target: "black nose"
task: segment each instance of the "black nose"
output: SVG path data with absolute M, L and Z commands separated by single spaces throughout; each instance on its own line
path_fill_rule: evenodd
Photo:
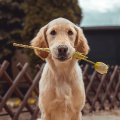
M 58 53 L 61 54 L 66 54 L 68 50 L 68 47 L 65 45 L 60 45 L 56 48 L 58 49 Z

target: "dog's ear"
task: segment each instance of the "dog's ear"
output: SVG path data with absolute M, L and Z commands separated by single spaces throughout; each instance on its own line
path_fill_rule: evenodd
M 47 25 L 43 27 L 42 27 L 38 33 L 37 34 L 35 38 L 31 41 L 31 45 L 35 47 L 43 48 L 47 48 L 48 46 L 46 38 Z M 46 57 L 47 59 L 47 57 L 49 53 L 44 51 L 36 50 L 34 50 L 36 54 L 37 55 L 44 60 Z
M 75 47 L 76 51 L 77 51 L 84 54 L 85 55 L 89 54 L 88 53 L 90 48 L 89 48 L 87 40 L 84 35 L 82 29 L 79 27 L 75 26 L 75 30 L 77 31 L 77 34 L 75 43 Z

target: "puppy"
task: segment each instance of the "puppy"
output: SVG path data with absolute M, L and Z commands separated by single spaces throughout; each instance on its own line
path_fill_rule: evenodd
M 85 102 L 85 93 L 83 80 L 82 76 L 82 72 L 80 67 L 78 64 L 78 59 L 72 57 L 75 51 L 81 52 L 85 55 L 89 52 L 89 47 L 86 39 L 83 33 L 81 28 L 77 26 L 68 20 L 63 18 L 59 18 L 52 21 L 45 26 L 41 28 L 36 37 L 31 41 L 31 45 L 36 47 L 45 48 L 49 48 L 51 52 L 50 55 L 46 52 L 35 50 L 36 55 L 37 55 L 41 58 L 46 60 L 46 64 L 43 71 L 39 84 L 39 93 L 40 91 L 39 100 L 39 107 L 41 111 L 41 119 L 44 120 L 82 120 L 81 111 L 83 109 Z

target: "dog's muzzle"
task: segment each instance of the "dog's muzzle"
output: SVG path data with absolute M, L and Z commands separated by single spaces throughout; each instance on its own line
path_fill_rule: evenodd
M 67 55 L 68 47 L 65 45 L 60 45 L 57 47 L 58 53 L 58 58 L 57 59 L 61 61 L 65 61 L 67 59 Z

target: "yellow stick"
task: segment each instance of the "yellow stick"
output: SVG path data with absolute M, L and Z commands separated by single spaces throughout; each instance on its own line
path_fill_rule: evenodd
M 49 48 L 42 48 L 36 47 L 25 45 L 13 43 L 13 46 L 15 46 L 27 48 L 40 50 L 48 52 L 50 52 Z
M 96 64 L 95 63 L 89 60 L 85 59 L 82 59 L 92 64 Z

